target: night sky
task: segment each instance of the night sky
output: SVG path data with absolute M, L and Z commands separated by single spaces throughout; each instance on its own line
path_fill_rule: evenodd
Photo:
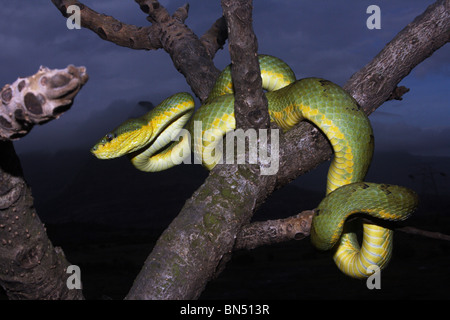
M 0 25 L 2 71 L 0 76 L 1 84 L 12 83 L 19 76 L 27 76 L 35 73 L 41 64 L 51 68 L 63 68 L 70 64 L 86 66 L 90 79 L 78 95 L 72 108 L 58 120 L 34 128 L 31 133 L 16 143 L 18 153 L 37 150 L 54 151 L 81 147 L 88 149 L 105 133 L 130 116 L 136 116 L 147 111 L 138 105 L 138 101 L 150 101 L 156 105 L 163 99 L 177 92 L 190 90 L 183 76 L 176 71 L 170 58 L 163 50 L 154 51 L 132 50 L 102 40 L 90 30 L 68 30 L 66 20 L 49 0 L 2 1 Z M 254 0 L 254 28 L 259 42 L 259 52 L 280 57 L 292 67 L 298 78 L 313 76 L 325 78 L 342 85 L 357 71 L 373 58 L 401 29 L 434 2 L 429 0 L 363 1 L 282 1 Z M 419 155 L 450 156 L 450 110 L 449 106 L 450 68 L 450 46 L 446 45 L 417 67 L 399 84 L 411 88 L 402 101 L 388 101 L 370 117 L 375 131 L 376 151 L 404 151 Z M 117 0 L 101 1 L 85 0 L 85 4 L 98 12 L 108 14 L 125 23 L 147 26 L 146 16 L 133 0 Z M 205 1 L 191 0 L 187 24 L 198 36 L 202 35 L 221 14 L 220 1 Z M 381 10 L 381 29 L 369 30 L 366 26 L 367 6 L 377 4 Z M 230 62 L 226 44 L 223 50 L 219 51 L 215 59 L 216 66 L 221 69 Z M 172 13 L 185 1 L 159 1 Z

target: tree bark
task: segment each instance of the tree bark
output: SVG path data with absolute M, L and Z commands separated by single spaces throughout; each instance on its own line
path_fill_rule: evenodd
M 197 97 L 202 101 L 206 100 L 211 90 L 215 80 L 220 72 L 214 65 L 211 54 L 200 40 L 184 23 L 188 13 L 188 6 L 181 7 L 175 12 L 173 16 L 170 16 L 166 9 L 155 0 L 134 0 L 139 4 L 142 11 L 148 14 L 148 19 L 159 31 L 159 39 L 163 48 L 171 57 L 176 69 L 185 76 L 187 82 L 190 86 Z
M 312 219 L 314 212 L 313 210 L 308 210 L 294 216 L 282 219 L 255 222 L 244 226 L 238 235 L 234 246 L 234 250 L 245 249 L 249 250 L 260 246 L 267 245 L 294 240 L 301 240 L 310 235 L 310 231 Z
M 98 13 L 82 3 L 75 0 L 52 0 L 53 4 L 57 7 L 64 17 L 68 18 L 67 8 L 70 6 L 75 5 L 79 7 L 81 16 L 80 18 L 81 26 L 91 30 L 104 40 L 109 41 L 121 46 L 139 50 L 156 50 L 162 48 L 159 38 L 159 29 L 155 26 L 139 27 L 132 25 L 126 24 L 110 16 Z
M 438 49 L 450 41 L 450 0 L 440 0 L 429 6 L 422 14 L 417 17 L 394 37 L 377 56 L 348 80 L 344 87 L 358 102 L 364 109 L 368 115 L 390 98 L 391 93 L 394 93 L 398 83 L 410 73 L 417 65 L 430 56 Z
M 224 16 L 227 22 L 228 28 L 229 47 L 231 62 L 231 73 L 233 81 L 235 100 L 234 110 L 236 122 L 236 128 L 245 130 L 250 129 L 264 129 L 270 127 L 270 119 L 267 104 L 267 100 L 262 89 L 262 83 L 259 64 L 257 56 L 258 46 L 256 37 L 253 31 L 252 20 L 252 1 L 244 0 L 221 0 Z
M 69 275 L 65 272 L 69 264 L 60 248 L 54 248 L 46 234 L 45 228 L 37 215 L 33 206 L 31 191 L 24 178 L 20 162 L 15 152 L 11 139 L 16 139 L 28 133 L 34 124 L 46 122 L 59 116 L 70 107 L 76 94 L 86 82 L 88 78 L 84 67 L 77 68 L 72 65 L 62 70 L 52 70 L 42 67 L 35 75 L 25 78 L 20 78 L 12 84 L 4 87 L 1 92 L 2 104 L 0 108 L 0 216 L 0 283 L 10 299 L 84 299 L 81 290 L 70 290 L 65 283 Z
M 63 113 L 69 109 L 73 102 L 73 99 L 88 79 L 85 68 L 70 65 L 66 68 L 61 70 L 57 69 L 52 70 L 41 66 L 38 72 L 31 76 L 24 78 L 19 78 L 12 84 L 8 84 L 3 87 L 0 92 L 0 140 L 14 140 L 24 136 L 32 129 L 35 124 L 42 124 L 54 119 L 59 118 Z

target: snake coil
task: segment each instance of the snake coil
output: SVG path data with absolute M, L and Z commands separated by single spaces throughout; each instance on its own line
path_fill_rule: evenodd
M 311 229 L 311 238 L 313 245 L 322 250 L 334 249 L 334 260 L 341 271 L 354 278 L 364 278 L 372 274 L 372 266 L 385 267 L 392 254 L 393 232 L 389 228 L 373 223 L 363 223 L 363 238 L 360 246 L 355 232 L 346 227 L 348 217 L 358 213 L 363 213 L 379 219 L 395 221 L 406 219 L 417 207 L 418 199 L 414 191 L 398 186 L 363 182 L 372 158 L 374 145 L 372 129 L 368 118 L 353 98 L 339 86 L 325 79 L 315 78 L 296 79 L 293 71 L 281 60 L 272 56 L 260 55 L 259 59 L 263 86 L 266 92 L 271 120 L 286 132 L 302 120 L 307 120 L 313 123 L 326 135 L 334 150 L 334 156 L 328 172 L 326 195 L 315 211 Z M 214 144 L 208 135 L 211 131 L 221 136 L 235 129 L 233 88 L 229 65 L 220 75 L 206 102 L 194 114 L 194 100 L 189 93 L 178 93 L 166 99 L 151 111 L 139 118 L 128 120 L 107 134 L 94 145 L 91 151 L 99 159 L 110 159 L 128 154 L 134 166 L 142 171 L 158 171 L 167 169 L 180 163 L 182 158 L 188 156 L 192 144 L 195 151 L 202 155 L 203 165 L 211 170 L 223 156 L 219 153 L 211 154 Z M 193 138 L 194 125 L 201 122 L 201 134 Z M 178 141 L 171 140 L 186 127 Z

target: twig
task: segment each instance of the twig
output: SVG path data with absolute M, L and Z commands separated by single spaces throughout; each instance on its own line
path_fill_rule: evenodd
M 439 232 L 435 232 L 424 230 L 417 228 L 409 226 L 405 226 L 405 227 L 396 228 L 395 230 L 410 234 L 418 235 L 430 238 L 442 240 L 450 241 L 450 235 L 447 235 Z

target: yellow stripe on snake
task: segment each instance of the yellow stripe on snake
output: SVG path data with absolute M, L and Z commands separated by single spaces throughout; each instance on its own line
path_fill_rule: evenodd
M 373 134 L 370 122 L 355 100 L 339 86 L 327 80 L 316 78 L 295 79 L 294 73 L 283 61 L 271 56 L 261 55 L 259 59 L 263 84 L 268 102 L 270 118 L 286 132 L 303 119 L 313 123 L 326 135 L 334 150 L 334 156 L 328 172 L 326 196 L 316 209 L 311 228 L 311 240 L 316 247 L 323 250 L 334 249 L 334 259 L 340 270 L 351 277 L 364 278 L 372 274 L 373 266 L 384 267 L 391 257 L 393 232 L 389 229 L 372 223 L 363 223 L 363 240 L 360 248 L 355 232 L 346 229 L 346 219 L 354 213 L 364 213 L 376 218 L 395 221 L 405 219 L 415 210 L 418 200 L 414 192 L 404 187 L 363 182 L 373 155 Z M 194 151 L 202 155 L 203 165 L 211 170 L 223 155 L 210 153 L 214 143 L 208 133 L 212 132 L 221 136 L 235 129 L 233 89 L 229 65 L 220 75 L 206 102 L 194 114 L 194 100 L 189 93 L 178 93 L 168 98 L 151 111 L 139 118 L 128 120 L 102 138 L 91 150 L 97 158 L 106 159 L 129 155 L 134 166 L 143 171 L 160 171 L 181 163 L 181 159 L 191 153 L 190 145 L 194 144 Z M 201 135 L 194 137 L 189 134 L 193 132 L 195 121 L 201 121 Z M 178 141 L 171 141 L 175 134 L 179 133 L 187 122 L 186 129 Z

